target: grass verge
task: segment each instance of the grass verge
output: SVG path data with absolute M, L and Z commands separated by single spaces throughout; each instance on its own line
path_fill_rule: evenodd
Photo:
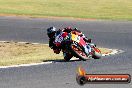
M 122 20 L 132 20 L 132 0 L 36 0 L 38 1 L 34 0 L 0 0 L 0 14 L 7 15 L 16 15 L 36 17 L 52 16 L 53 17 L 69 17 L 82 18 L 99 19 L 105 19 Z
M 58 55 L 53 53 L 53 52 L 47 45 L 43 44 L 36 44 L 38 45 L 30 44 L 24 44 L 11 42 L 9 43 L 0 43 L 0 66 L 4 66 L 15 65 L 23 64 L 38 63 L 48 60 L 52 60 L 63 59 L 62 53 L 58 54 Z M 105 48 L 100 48 L 102 52 L 103 53 L 107 52 L 111 52 L 111 51 Z

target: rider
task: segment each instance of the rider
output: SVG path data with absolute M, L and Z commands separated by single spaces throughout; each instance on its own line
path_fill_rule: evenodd
M 56 28 L 54 27 L 49 27 L 47 30 L 47 34 L 49 38 L 49 47 L 54 50 L 54 53 L 59 54 L 61 50 L 61 47 L 56 46 L 56 44 L 54 44 L 55 39 L 57 34 L 61 34 L 59 33 L 64 32 L 70 33 L 71 31 L 75 31 L 79 32 L 79 36 L 82 36 L 85 42 L 86 40 L 87 43 L 91 43 L 92 40 L 91 39 L 87 39 L 81 31 L 76 28 L 74 29 L 70 28 L 72 27 L 67 27 L 61 30 L 60 29 L 56 31 Z M 63 53 L 65 61 L 66 60 L 68 59 L 68 60 L 72 58 L 72 55 L 66 54 L 68 53 Z M 87 52 L 88 52 L 88 51 L 87 50 Z

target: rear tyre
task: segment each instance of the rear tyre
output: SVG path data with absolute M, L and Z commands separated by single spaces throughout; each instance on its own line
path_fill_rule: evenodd
M 64 58 L 65 61 L 70 61 L 71 58 L 70 58 L 66 56 Z
M 67 53 L 63 53 L 64 59 L 66 61 L 70 61 L 70 60 L 73 56 L 71 54 Z
M 84 61 L 85 61 L 89 59 L 85 53 L 84 52 L 82 48 L 80 48 L 82 47 L 78 45 L 77 47 L 75 44 L 71 44 L 71 51 L 75 57 L 76 57 Z

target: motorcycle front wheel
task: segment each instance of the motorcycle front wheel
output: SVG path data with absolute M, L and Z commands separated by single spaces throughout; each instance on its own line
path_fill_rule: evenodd
M 100 59 L 102 55 L 100 50 L 96 47 L 94 49 L 93 47 L 94 53 L 92 57 L 92 58 L 96 59 Z

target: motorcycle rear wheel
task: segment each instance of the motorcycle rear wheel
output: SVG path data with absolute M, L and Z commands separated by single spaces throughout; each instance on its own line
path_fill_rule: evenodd
M 71 54 L 67 53 L 64 54 L 66 54 L 65 57 L 63 52 L 64 60 L 66 61 L 70 61 L 70 60 L 73 56 Z

